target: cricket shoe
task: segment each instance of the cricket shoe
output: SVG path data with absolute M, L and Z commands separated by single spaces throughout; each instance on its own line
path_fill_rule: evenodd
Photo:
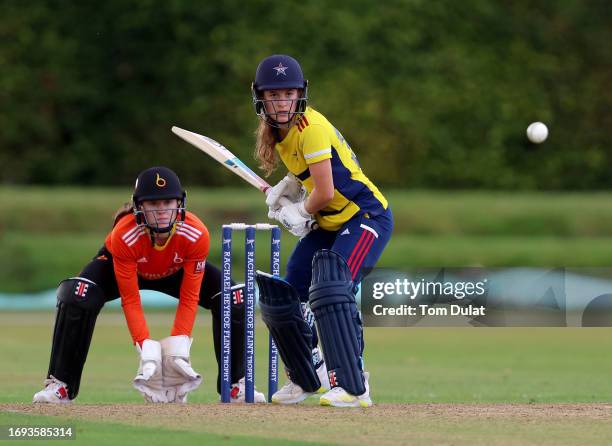
M 364 408 L 372 406 L 372 401 L 369 395 L 369 372 L 363 372 L 365 387 L 365 391 L 362 395 L 356 396 L 348 393 L 341 387 L 337 387 L 333 388 L 320 397 L 320 405 L 324 406 L 343 407 L 360 407 Z
M 324 393 L 330 389 L 329 380 L 325 363 L 324 362 L 318 367 L 316 371 L 322 385 L 316 392 L 306 392 L 297 384 L 289 380 L 282 388 L 272 395 L 272 403 L 279 404 L 296 404 L 313 395 Z
M 230 389 L 230 403 L 245 403 L 245 379 L 244 377 L 239 380 L 239 382 L 232 385 Z M 260 392 L 255 389 L 254 392 L 254 403 L 267 403 L 266 399 L 263 393 Z
M 289 380 L 283 387 L 273 394 L 271 399 L 272 403 L 277 404 L 296 404 L 317 393 L 318 392 L 307 392 L 302 389 L 299 385 Z
M 44 389 L 36 393 L 33 398 L 33 403 L 49 403 L 53 404 L 70 403 L 71 401 L 68 396 L 67 385 L 63 382 L 57 379 L 51 375 L 49 378 L 44 380 L 45 387 Z

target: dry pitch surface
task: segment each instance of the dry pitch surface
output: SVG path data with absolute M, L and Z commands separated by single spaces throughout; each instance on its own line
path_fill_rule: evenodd
M 25 404 L 0 404 L 0 411 L 34 415 L 58 416 L 64 419 L 116 423 L 134 426 L 167 428 L 182 431 L 215 433 L 225 437 L 252 437 L 307 441 L 319 443 L 357 445 L 437 444 L 462 445 L 522 445 L 609 444 L 612 439 L 612 404 L 492 404 L 486 405 L 458 404 L 381 404 L 368 409 L 337 409 L 314 406 L 257 406 L 209 404 L 167 405 L 124 404 L 108 405 L 79 405 L 53 406 Z

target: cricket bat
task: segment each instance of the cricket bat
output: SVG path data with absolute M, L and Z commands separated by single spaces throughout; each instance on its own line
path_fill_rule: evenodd
M 224 146 L 213 139 L 203 135 L 183 129 L 174 125 L 171 131 L 184 140 L 210 156 L 225 167 L 254 187 L 265 193 L 272 187 L 262 178 L 245 164 L 229 150 Z M 282 206 L 291 204 L 291 201 L 282 196 L 279 201 Z M 311 229 L 315 229 L 319 226 L 313 218 L 308 224 Z

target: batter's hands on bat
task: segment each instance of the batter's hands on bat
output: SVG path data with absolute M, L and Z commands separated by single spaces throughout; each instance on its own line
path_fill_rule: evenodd
M 269 217 L 277 220 L 288 230 L 294 235 L 301 238 L 308 234 L 312 229 L 313 217 L 305 209 L 305 200 L 297 203 L 293 203 L 283 206 L 279 210 L 270 212 Z
M 266 191 L 266 203 L 270 210 L 270 212 L 279 210 L 282 206 L 281 197 L 286 197 L 291 203 L 296 203 L 304 200 L 306 196 L 306 190 L 293 174 L 289 173 L 273 187 Z

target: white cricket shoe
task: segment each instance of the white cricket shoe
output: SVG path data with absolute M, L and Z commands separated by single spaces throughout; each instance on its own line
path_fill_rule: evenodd
M 57 379 L 51 375 L 51 376 L 44 381 L 45 388 L 34 395 L 33 399 L 33 403 L 49 403 L 53 404 L 70 403 L 71 401 L 68 396 L 67 385 L 63 382 Z
M 323 362 L 317 369 L 316 371 L 322 385 L 316 392 L 306 392 L 297 384 L 290 380 L 279 390 L 272 395 L 272 403 L 281 404 L 296 404 L 313 395 L 324 393 L 330 389 L 329 380 L 325 363 Z
M 272 395 L 272 403 L 279 404 L 296 404 L 317 393 L 318 392 L 307 392 L 302 389 L 299 385 L 289 380 L 284 386 Z
M 320 397 L 320 405 L 324 406 L 343 407 L 360 407 L 364 408 L 372 406 L 372 401 L 369 395 L 369 372 L 365 372 L 363 373 L 365 384 L 365 391 L 362 395 L 356 396 L 350 394 L 341 387 L 337 387 L 333 388 Z
M 245 403 L 245 379 L 244 377 L 239 380 L 239 382 L 231 385 L 230 392 L 230 403 Z M 260 392 L 255 389 L 254 392 L 254 403 L 266 403 L 266 399 L 263 393 Z

